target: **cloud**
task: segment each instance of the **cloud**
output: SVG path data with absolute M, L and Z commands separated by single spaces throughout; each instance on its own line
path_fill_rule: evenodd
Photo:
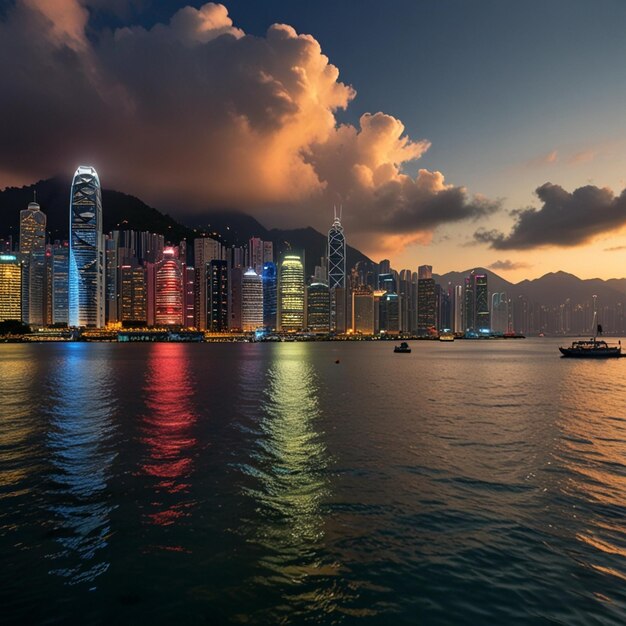
M 512 270 L 523 269 L 531 267 L 531 265 L 527 263 L 523 262 L 517 262 L 506 259 L 504 260 L 498 260 L 487 266 L 489 269 L 496 270 L 507 271 Z
M 476 241 L 487 244 L 494 249 L 529 249 L 545 246 L 573 247 L 588 242 L 599 234 L 621 228 L 626 224 L 626 189 L 618 197 L 609 189 L 590 185 L 578 188 L 570 193 L 558 185 L 546 183 L 537 189 L 536 193 L 542 204 L 540 209 L 531 208 L 515 211 L 516 222 L 508 236 L 496 230 L 479 229 L 474 235 Z
M 626 245 L 619 245 L 621 246 L 617 246 L 609 247 L 604 249 L 605 252 L 610 252 L 621 251 L 626 250 Z
M 546 153 L 538 156 L 531 159 L 526 162 L 526 167 L 533 169 L 555 164 L 559 161 L 558 151 L 556 149 Z
M 598 150 L 589 149 L 574 153 L 565 160 L 568 165 L 575 165 L 587 163 L 593 161 L 599 154 Z
M 176 215 L 199 215 L 203 209 L 218 207 L 252 211 L 269 225 L 326 227 L 332 205 L 343 203 L 346 226 L 366 243 L 380 232 L 399 245 L 427 240 L 438 225 L 482 217 L 498 209 L 500 203 L 469 194 L 465 188 L 447 183 L 442 172 L 420 169 L 415 178 L 404 173 L 405 165 L 420 158 L 430 146 L 429 140 L 408 138 L 401 120 L 380 112 L 364 113 L 357 125 L 337 123 L 337 112 L 350 106 L 357 92 L 343 81 L 313 36 L 297 33 L 290 25 L 274 24 L 263 37 L 248 35 L 234 25 L 224 5 L 208 3 L 198 8 L 187 6 L 174 13 L 168 22 L 148 28 L 130 25 L 115 29 L 97 28 L 90 17 L 109 10 L 121 17 L 142 3 L 138 0 L 127 5 L 118 0 L 110 7 L 102 0 L 18 0 L 0 24 L 0 182 L 21 179 L 25 182 L 64 171 L 71 173 L 79 162 L 91 162 L 99 169 L 104 185 L 139 195 Z

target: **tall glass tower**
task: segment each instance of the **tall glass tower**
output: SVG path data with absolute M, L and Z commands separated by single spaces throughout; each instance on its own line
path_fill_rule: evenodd
M 304 326 L 305 293 L 304 280 L 304 269 L 300 256 L 294 255 L 286 255 L 281 263 L 278 286 L 279 294 L 279 328 L 283 331 L 300 331 Z
M 276 327 L 277 319 L 277 269 L 275 263 L 270 261 L 265 263 L 263 267 L 262 279 L 263 283 L 263 325 L 267 328 L 272 330 Z
M 340 216 L 338 217 L 335 209 L 334 220 L 328 234 L 328 247 L 327 251 L 328 261 L 328 284 L 330 292 L 330 325 L 331 331 L 346 332 L 346 249 L 345 238 Z
M 69 326 L 88 326 L 100 328 L 105 324 L 105 272 L 101 193 L 100 182 L 96 170 L 89 166 L 79 166 L 75 173 L 71 187 L 70 208 L 69 295 Z

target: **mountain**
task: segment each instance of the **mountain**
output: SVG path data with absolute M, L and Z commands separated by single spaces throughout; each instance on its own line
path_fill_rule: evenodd
M 269 230 L 248 214 L 229 211 L 208 211 L 203 215 L 202 226 L 191 228 L 179 223 L 171 217 L 146 204 L 137 197 L 113 190 L 102 189 L 104 233 L 117 229 L 147 231 L 164 235 L 167 241 L 175 244 L 184 239 L 190 240 L 203 235 L 213 236 L 228 245 L 245 245 L 253 235 L 274 242 L 276 257 L 289 250 L 305 251 L 306 275 L 312 275 L 315 266 L 326 253 L 327 236 L 310 227 L 288 230 L 275 229 Z M 33 198 L 36 190 L 37 201 L 47 216 L 47 225 L 51 240 L 68 238 L 68 209 L 71 179 L 58 176 L 23 187 L 9 187 L 0 192 L 0 238 L 12 235 L 15 243 L 19 237 L 19 213 Z M 353 247 L 347 246 L 347 267 L 353 267 L 358 261 L 371 262 L 369 258 Z
M 487 273 L 489 292 L 506 292 L 508 297 L 525 296 L 529 301 L 549 306 L 557 306 L 569 299 L 573 305 L 592 301 L 594 294 L 602 305 L 613 306 L 618 303 L 626 303 L 626 279 L 581 279 L 571 274 L 562 271 L 546 274 L 540 278 L 513 283 L 484 268 L 475 268 L 476 273 Z M 462 284 L 464 279 L 473 269 L 469 269 L 463 272 L 450 272 L 441 276 L 435 276 L 437 282 L 442 286 Z

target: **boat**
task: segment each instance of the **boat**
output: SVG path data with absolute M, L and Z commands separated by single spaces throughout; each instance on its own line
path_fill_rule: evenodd
M 439 336 L 439 341 L 446 342 L 452 342 L 456 339 L 453 333 L 444 333 L 440 335 Z
M 576 358 L 593 358 L 597 359 L 618 358 L 622 357 L 621 350 L 621 340 L 616 344 L 609 345 L 606 341 L 597 339 L 597 335 L 602 333 L 602 326 L 598 323 L 596 335 L 588 340 L 584 340 L 574 341 L 570 347 L 558 347 L 563 357 Z
M 394 348 L 394 353 L 411 353 L 411 349 L 408 344 L 409 343 L 403 342 L 398 346 L 396 345 Z

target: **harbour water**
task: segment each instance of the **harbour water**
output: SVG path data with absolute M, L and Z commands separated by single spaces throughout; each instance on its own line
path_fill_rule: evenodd
M 0 605 L 4 624 L 625 624 L 626 613 L 626 359 L 604 362 L 560 359 L 555 338 L 508 341 L 413 342 L 411 355 L 395 355 L 389 342 L 246 344 L 0 344 Z

